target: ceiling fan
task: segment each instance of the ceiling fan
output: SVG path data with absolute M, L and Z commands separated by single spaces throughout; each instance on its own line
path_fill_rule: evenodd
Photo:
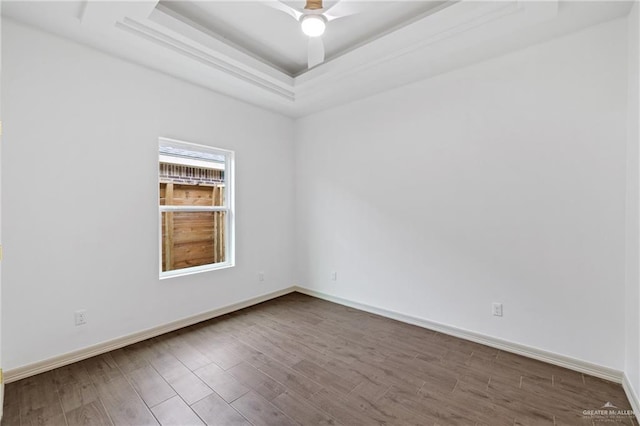
M 287 14 L 300 23 L 303 33 L 309 36 L 308 49 L 308 69 L 324 62 L 325 57 L 324 45 L 321 37 L 325 30 L 327 23 L 336 19 L 345 17 L 357 13 L 355 9 L 345 1 L 339 1 L 324 9 L 322 0 L 306 0 L 306 4 L 303 10 L 299 10 L 279 1 L 269 1 L 264 3 L 271 7 Z

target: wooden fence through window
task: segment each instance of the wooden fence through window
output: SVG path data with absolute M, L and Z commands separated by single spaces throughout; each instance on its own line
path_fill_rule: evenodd
M 201 212 L 162 212 L 162 271 L 166 271 L 222 262 L 225 262 L 225 252 L 226 212 L 216 212 L 205 211 Z M 160 189 L 160 205 L 217 206 L 224 205 L 225 188 L 223 183 L 192 184 L 174 183 L 161 178 Z

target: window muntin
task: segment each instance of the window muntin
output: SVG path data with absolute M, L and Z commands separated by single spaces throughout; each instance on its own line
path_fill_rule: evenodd
M 162 278 L 234 266 L 233 239 L 233 153 L 234 152 L 160 137 L 159 157 L 160 277 Z

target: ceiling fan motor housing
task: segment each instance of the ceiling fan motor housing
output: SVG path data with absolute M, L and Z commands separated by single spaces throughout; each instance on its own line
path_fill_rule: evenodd
M 322 0 L 307 0 L 305 7 L 305 9 L 310 10 L 315 10 L 322 9 L 323 7 Z

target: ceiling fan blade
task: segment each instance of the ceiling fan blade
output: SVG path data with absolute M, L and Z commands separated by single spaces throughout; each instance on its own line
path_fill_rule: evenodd
M 309 69 L 324 62 L 325 54 L 323 41 L 321 37 L 309 37 L 308 52 L 308 67 Z
M 276 1 L 263 1 L 262 3 L 274 9 L 278 10 L 287 14 L 292 17 L 298 22 L 303 13 L 279 1 L 275 0 Z
M 323 14 L 328 21 L 356 14 L 361 12 L 356 2 L 346 1 L 342 0 L 327 9 Z

